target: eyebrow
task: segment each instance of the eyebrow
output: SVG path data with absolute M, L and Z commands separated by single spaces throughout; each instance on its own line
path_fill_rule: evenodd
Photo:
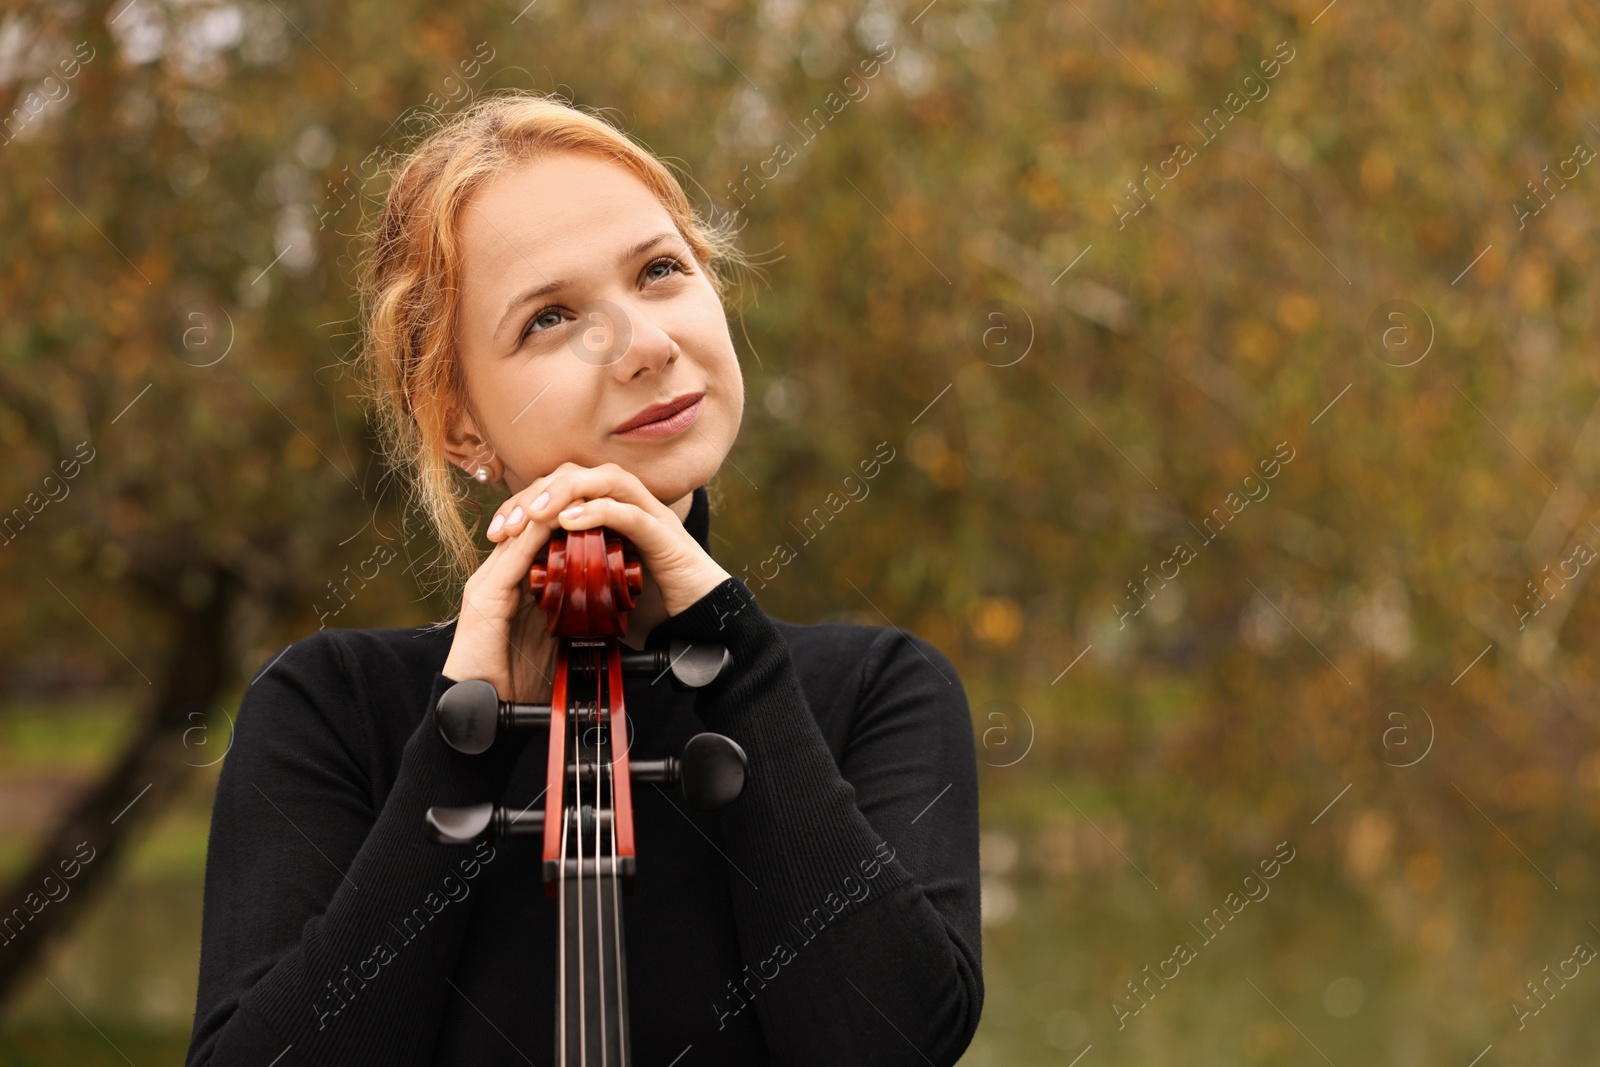
M 491 336 L 498 337 L 519 308 L 540 298 L 571 287 L 573 282 L 562 278 L 524 291 L 510 300 L 500 321 Z M 626 250 L 618 259 L 619 267 L 652 249 L 663 241 L 681 237 L 676 231 L 664 231 L 641 241 Z

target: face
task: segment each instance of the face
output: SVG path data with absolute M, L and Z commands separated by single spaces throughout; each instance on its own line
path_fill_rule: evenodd
M 588 154 L 561 153 L 511 170 L 484 186 L 464 208 L 458 221 L 463 260 L 457 347 L 473 412 L 459 412 L 447 448 L 453 462 L 472 471 L 484 464 L 513 494 L 569 461 L 586 467 L 613 462 L 634 474 L 657 499 L 686 515 L 690 492 L 714 475 L 737 435 L 743 411 L 743 383 L 724 311 L 705 270 L 651 191 L 621 165 Z M 665 423 L 629 434 L 619 429 L 652 406 L 696 396 L 699 404 Z

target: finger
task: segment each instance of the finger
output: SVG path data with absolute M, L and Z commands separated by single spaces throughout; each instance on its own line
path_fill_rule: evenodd
M 492 542 L 503 543 L 520 532 L 528 519 L 528 509 L 519 492 L 502 502 L 486 528 L 484 536 Z
M 507 546 L 494 572 L 496 578 L 504 577 L 509 584 L 525 578 L 535 555 L 548 540 L 555 525 L 538 522 L 525 522 L 519 531 L 501 543 Z
M 559 469 L 553 473 L 546 488 L 551 497 L 538 507 L 529 506 L 529 516 L 536 521 L 549 521 L 575 503 L 605 497 L 623 504 L 631 505 L 663 522 L 670 509 L 647 490 L 637 476 L 616 464 L 607 463 L 595 468 L 574 467 L 568 470 Z
M 556 514 L 561 528 L 573 531 L 605 526 L 631 541 L 646 561 L 658 560 L 680 548 L 671 529 L 658 517 L 633 503 L 603 496 L 590 499 Z
M 547 492 L 551 481 L 561 474 L 584 471 L 589 469 L 569 461 L 562 464 L 554 471 L 534 481 L 520 491 L 509 496 L 498 506 L 486 532 L 486 537 L 497 543 L 520 532 L 523 525 L 532 518 L 535 511 L 540 511 L 544 520 L 549 521 L 557 509 L 544 506 L 551 500 Z
M 526 523 L 518 534 L 507 536 L 497 544 L 480 568 L 476 576 L 483 591 L 493 596 L 500 597 L 515 593 L 520 583 L 525 581 L 535 555 L 547 541 L 552 527 L 542 523 Z

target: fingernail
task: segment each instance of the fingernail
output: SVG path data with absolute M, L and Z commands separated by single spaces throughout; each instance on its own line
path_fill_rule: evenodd
M 508 518 L 508 524 L 515 524 L 521 521 L 524 516 L 524 512 L 521 506 L 517 506 L 510 514 Z
M 584 506 L 580 504 L 570 507 L 561 513 L 563 517 L 570 519 L 578 517 L 584 511 Z
M 489 526 L 487 531 L 488 535 L 492 535 L 500 530 L 505 525 L 505 516 L 497 514 Z
M 548 503 L 550 496 L 549 491 L 544 491 L 531 505 L 532 510 L 536 512 L 542 510 L 544 506 Z

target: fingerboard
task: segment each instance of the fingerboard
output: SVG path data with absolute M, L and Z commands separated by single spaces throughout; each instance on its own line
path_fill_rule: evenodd
M 611 861 L 607 856 L 598 865 L 606 870 L 596 876 L 589 860 L 580 876 L 575 872 L 561 879 L 560 902 L 562 958 L 557 961 L 562 1023 L 556 1034 L 556 1063 L 568 1067 L 629 1067 L 625 953 L 621 921 L 621 879 L 610 871 Z

